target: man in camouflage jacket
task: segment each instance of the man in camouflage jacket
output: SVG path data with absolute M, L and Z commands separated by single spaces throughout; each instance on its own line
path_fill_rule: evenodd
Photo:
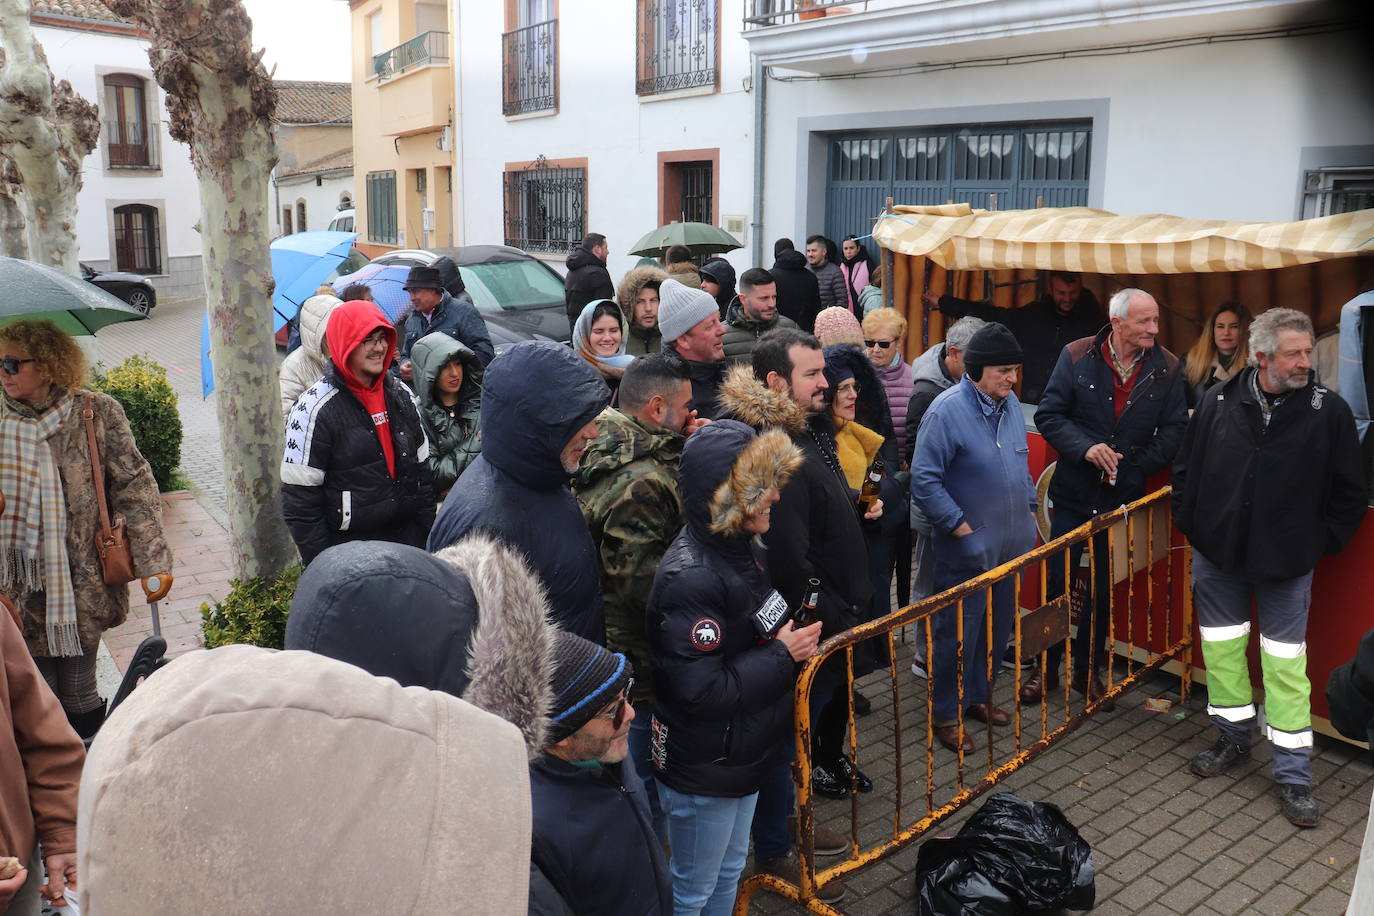
M 691 409 L 691 383 L 679 363 L 655 354 L 637 360 L 627 368 L 620 387 L 620 409 L 607 408 L 596 418 L 600 436 L 589 445 L 572 485 L 596 546 L 602 572 L 607 648 L 625 654 L 634 664 L 636 680 L 633 700 L 637 714 L 630 733 L 630 752 L 647 791 L 656 833 L 666 838 L 666 820 L 660 810 L 649 763 L 649 726 L 654 696 L 645 626 L 645 607 L 659 562 L 685 521 L 677 481 L 678 467 L 686 437 L 702 423 Z

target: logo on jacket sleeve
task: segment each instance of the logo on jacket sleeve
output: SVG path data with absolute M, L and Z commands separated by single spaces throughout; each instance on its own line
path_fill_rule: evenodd
M 720 647 L 722 636 L 722 628 L 717 621 L 709 617 L 703 617 L 695 621 L 691 628 L 690 638 L 693 646 L 698 650 L 704 652 L 714 651 Z
M 667 748 L 668 728 L 656 715 L 651 717 L 651 731 L 650 760 L 653 767 L 660 771 L 665 771 L 667 767 Z

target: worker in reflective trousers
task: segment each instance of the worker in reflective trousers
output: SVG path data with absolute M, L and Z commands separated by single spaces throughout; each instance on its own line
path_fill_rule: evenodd
M 1213 746 L 1190 759 L 1190 770 L 1202 777 L 1222 774 L 1249 757 L 1251 736 L 1257 721 L 1246 656 L 1252 595 L 1258 606 L 1266 727 L 1283 814 L 1298 827 L 1316 827 L 1320 810 L 1310 791 L 1312 735 L 1305 638 L 1314 567 L 1323 555 L 1340 551 L 1352 538 L 1366 511 L 1368 496 L 1352 411 L 1336 393 L 1320 385 L 1311 370 L 1313 326 L 1305 314 L 1278 307 L 1259 316 L 1251 326 L 1252 366 L 1206 392 L 1189 426 L 1173 474 L 1174 517 L 1193 546 L 1193 587 L 1208 677 L 1209 715 L 1221 734 Z

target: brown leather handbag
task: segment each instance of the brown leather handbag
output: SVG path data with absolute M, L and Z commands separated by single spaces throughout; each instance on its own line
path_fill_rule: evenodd
M 94 414 L 89 396 L 84 401 L 83 414 L 87 435 L 92 474 L 100 516 L 100 528 L 97 532 L 96 540 L 104 581 L 108 585 L 126 584 L 136 579 L 131 549 L 127 536 L 126 524 L 124 517 L 117 517 L 111 522 L 104 483 L 104 478 L 93 420 Z

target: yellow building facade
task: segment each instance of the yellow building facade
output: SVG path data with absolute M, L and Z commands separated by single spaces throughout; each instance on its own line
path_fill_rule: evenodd
M 453 229 L 453 171 L 454 49 L 450 32 L 450 8 L 448 0 L 349 0 L 352 22 L 353 147 L 358 237 L 357 246 L 372 257 L 391 249 L 447 247 L 459 244 Z

